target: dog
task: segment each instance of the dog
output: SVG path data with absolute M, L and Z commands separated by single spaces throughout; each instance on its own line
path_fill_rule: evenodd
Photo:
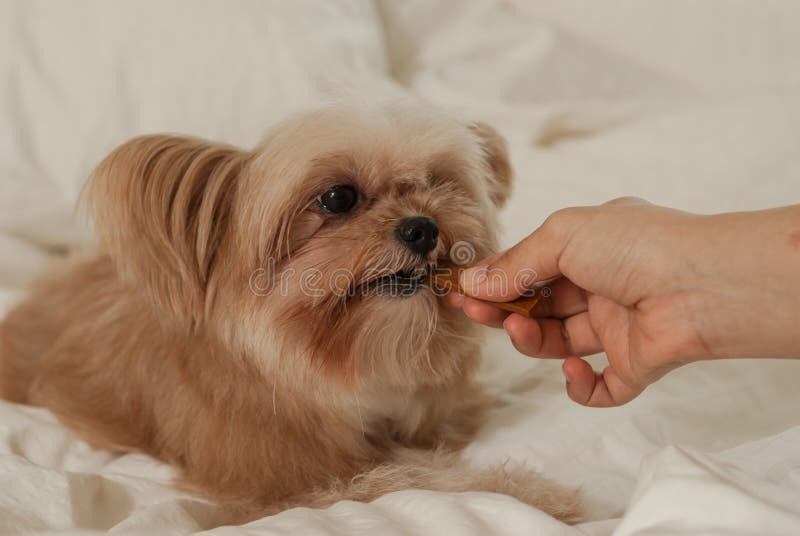
M 425 277 L 458 242 L 468 242 L 479 258 L 495 251 L 496 212 L 509 195 L 512 176 L 505 140 L 483 123 L 467 123 L 418 104 L 392 102 L 368 106 L 337 105 L 294 116 L 275 126 L 252 152 L 196 138 L 168 135 L 143 136 L 122 144 L 100 163 L 88 180 L 84 196 L 99 238 L 97 250 L 76 259 L 37 283 L 26 300 L 12 310 L 0 328 L 0 395 L 8 400 L 48 407 L 66 427 L 97 449 L 145 453 L 179 468 L 179 485 L 220 502 L 239 523 L 297 506 L 324 507 L 340 500 L 370 501 L 389 492 L 412 488 L 446 491 L 486 491 L 507 494 L 565 521 L 576 521 L 581 514 L 577 492 L 560 487 L 519 463 L 473 469 L 459 453 L 478 427 L 488 400 L 472 378 L 480 357 L 480 338 L 464 314 L 445 305 Z

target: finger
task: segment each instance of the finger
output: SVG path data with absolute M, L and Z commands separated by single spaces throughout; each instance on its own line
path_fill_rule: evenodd
M 450 289 L 443 297 L 445 304 L 452 308 L 463 308 L 465 301 L 465 295 L 460 290 Z M 506 251 L 504 250 L 478 262 L 488 264 L 498 258 Z M 451 261 L 453 260 L 451 255 Z
M 563 209 L 554 213 L 535 231 L 494 260 L 481 262 L 471 268 L 464 270 L 460 278 L 460 286 L 466 294 L 486 300 L 497 301 L 508 301 L 513 300 L 532 287 L 534 283 L 554 278 L 562 275 L 559 265 L 559 260 L 576 230 L 595 213 L 592 207 Z M 650 205 L 648 201 L 635 197 L 621 197 L 607 202 L 606 205 L 620 206 Z
M 451 287 L 443 297 L 446 304 L 451 307 L 456 308 L 461 308 L 464 304 L 464 294 L 458 290 L 452 289 Z M 502 250 L 474 264 L 477 265 L 481 264 L 487 265 L 504 254 L 505 250 Z M 456 262 L 451 253 L 450 261 L 456 264 L 460 264 Z
M 572 355 L 583 356 L 596 354 L 603 351 L 602 345 L 589 321 L 588 313 L 581 314 L 564 320 L 545 318 L 526 318 L 517 314 L 512 314 L 505 319 L 502 326 L 508 333 L 516 349 L 522 353 L 531 357 L 564 357 Z
M 459 308 L 463 307 L 465 299 L 464 294 L 459 290 L 450 288 L 443 297 L 444 300 L 447 305 L 454 308 Z M 488 264 L 492 262 L 503 254 L 506 250 L 502 250 L 475 264 L 485 263 L 483 264 Z M 451 257 L 451 261 L 455 262 Z
M 465 301 L 465 296 L 461 293 L 457 291 L 449 291 L 443 298 L 445 304 L 452 308 L 461 308 Z
M 466 315 L 476 322 L 486 325 L 490 327 L 499 328 L 503 327 L 503 322 L 511 313 L 504 311 L 497 308 L 466 296 L 463 303 L 463 309 Z
M 646 386 L 629 385 L 623 381 L 612 366 L 607 366 L 603 371 L 601 378 L 606 391 L 609 395 L 614 405 L 621 405 L 629 402 L 641 393 Z
M 592 355 L 604 351 L 602 343 L 592 325 L 588 312 L 584 312 L 563 320 L 564 330 L 569 340 L 570 355 L 583 356 Z
M 594 389 L 596 375 L 590 364 L 584 360 L 578 357 L 572 356 L 564 360 L 562 364 L 562 371 L 566 379 L 566 388 L 568 396 L 574 401 L 585 406 L 591 396 Z
M 566 278 L 562 277 L 547 284 L 545 288 L 549 290 L 545 293 L 543 290 L 539 292 L 540 298 L 532 312 L 533 317 L 546 317 L 565 318 L 588 310 L 588 302 L 586 292 Z
M 548 358 L 560 358 L 571 354 L 569 340 L 564 331 L 564 324 L 558 319 L 544 319 L 526 318 L 518 314 L 510 314 L 503 323 L 503 327 L 509 335 L 514 346 L 520 353 L 533 357 Z
M 492 255 L 476 262 L 471 263 L 472 266 L 487 266 L 502 256 L 506 253 L 507 249 L 499 251 Z
M 460 279 L 460 287 L 468 295 L 491 301 L 508 301 L 513 300 L 532 287 L 535 282 L 549 279 L 560 276 L 559 259 L 568 242 L 571 234 L 583 221 L 585 212 L 579 209 L 570 209 L 555 214 L 531 234 L 488 265 L 473 267 L 462 272 Z
M 632 400 L 643 391 L 644 387 L 627 385 L 621 380 L 612 367 L 606 367 L 602 374 L 596 374 L 590 365 L 584 360 L 577 357 L 570 357 L 563 362 L 562 369 L 567 380 L 567 393 L 572 400 L 582 405 L 593 407 L 612 407 L 624 404 Z

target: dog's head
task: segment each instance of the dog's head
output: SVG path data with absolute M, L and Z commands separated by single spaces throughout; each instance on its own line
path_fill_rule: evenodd
M 454 376 L 465 365 L 456 354 L 467 351 L 469 328 L 459 312 L 446 308 L 428 283 L 427 272 L 444 259 L 460 262 L 480 259 L 494 250 L 495 211 L 508 195 L 511 172 L 503 140 L 487 125 L 462 123 L 425 108 L 397 103 L 366 108 L 336 107 L 297 116 L 277 125 L 253 152 L 196 139 L 161 135 L 137 138 L 116 149 L 94 172 L 88 191 L 100 239 L 121 274 L 175 328 L 212 331 L 233 351 L 270 370 L 323 374 L 349 385 L 377 375 L 385 382 L 407 385 L 437 384 Z

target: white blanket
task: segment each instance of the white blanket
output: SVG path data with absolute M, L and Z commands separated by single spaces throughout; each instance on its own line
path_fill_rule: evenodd
M 158 130 L 177 130 L 252 146 L 263 129 L 291 109 L 312 105 L 345 87 L 369 94 L 415 94 L 464 116 L 492 123 L 509 138 L 517 174 L 516 192 L 503 216 L 506 244 L 524 236 L 553 209 L 631 194 L 694 211 L 741 210 L 799 202 L 800 190 L 800 6 L 790 0 L 760 1 L 621 0 L 612 4 L 562 0 L 370 2 L 93 2 L 47 3 L 30 0 L 7 1 L 0 8 L 0 17 L 12 22 L 8 49 L 0 50 L 0 67 L 6 80 L 0 105 L 6 119 L 0 129 L 0 314 L 23 294 L 24 284 L 45 266 L 52 251 L 91 239 L 72 211 L 84 177 L 102 154 L 127 136 Z M 476 464 L 520 459 L 563 483 L 583 487 L 591 521 L 570 528 L 508 497 L 482 493 L 447 494 L 413 490 L 391 494 L 369 504 L 343 502 L 325 510 L 295 509 L 245 526 L 212 528 L 210 534 L 474 534 L 631 535 L 800 533 L 800 361 L 761 360 L 696 364 L 673 372 L 626 407 L 604 410 L 580 408 L 565 397 L 559 363 L 519 357 L 501 333 L 490 334 L 483 381 L 504 400 L 467 453 Z M 214 527 L 216 507 L 171 488 L 171 469 L 147 457 L 94 451 L 73 437 L 45 410 L 0 402 L 0 534 L 188 534 Z

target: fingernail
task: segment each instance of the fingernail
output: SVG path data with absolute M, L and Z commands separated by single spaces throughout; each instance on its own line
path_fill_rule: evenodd
M 474 294 L 488 279 L 486 266 L 476 266 L 463 270 L 460 276 L 459 283 L 462 289 L 468 293 Z

